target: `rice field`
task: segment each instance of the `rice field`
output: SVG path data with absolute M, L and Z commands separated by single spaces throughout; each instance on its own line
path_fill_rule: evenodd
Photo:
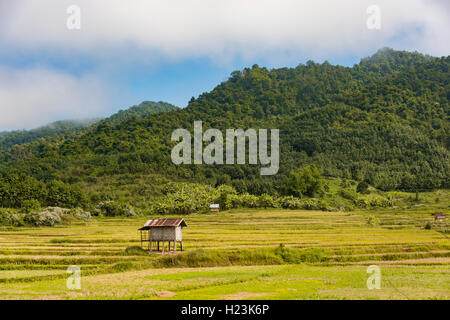
M 183 231 L 184 255 L 201 252 L 211 252 L 218 255 L 240 251 L 248 255 L 277 248 L 280 244 L 299 251 L 317 249 L 325 254 L 325 260 L 294 264 L 273 262 L 269 263 L 252 259 L 236 262 L 200 265 L 192 268 L 180 267 L 174 263 L 173 267 L 162 267 L 157 262 L 163 259 L 175 260 L 180 253 L 168 255 L 142 253 L 137 251 L 125 252 L 126 247 L 140 246 L 140 237 L 137 230 L 150 217 L 128 218 L 96 218 L 85 224 L 44 228 L 0 228 L 0 299 L 450 299 L 450 242 L 448 238 L 448 222 L 435 223 L 428 212 L 365 211 L 351 213 L 290 210 L 234 210 L 226 212 L 188 215 L 184 217 L 188 225 Z M 81 290 L 69 290 L 66 286 L 67 266 L 78 265 L 81 270 Z M 378 265 L 381 270 L 381 289 L 368 290 L 366 283 L 370 275 L 366 272 L 369 265 Z M 376 216 L 378 223 L 374 225 L 369 223 L 368 216 Z M 432 229 L 424 228 L 427 223 L 431 223 Z

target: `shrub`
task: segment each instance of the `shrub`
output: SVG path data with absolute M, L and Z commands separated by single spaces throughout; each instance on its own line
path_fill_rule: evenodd
M 0 225 L 19 226 L 29 225 L 34 226 L 53 226 L 57 224 L 70 222 L 75 219 L 82 219 L 87 220 L 91 218 L 91 214 L 80 209 L 68 209 L 57 207 L 48 207 L 43 210 L 45 211 L 23 213 L 8 211 L 0 211 Z
M 9 209 L 3 210 L 0 209 L 0 225 L 19 227 L 24 225 L 23 216 L 23 214 L 20 214 L 13 211 Z
M 35 212 L 27 213 L 24 217 L 24 222 L 35 226 L 53 226 L 57 224 L 61 223 L 61 217 L 57 213 L 49 211 L 45 211 L 41 212 Z
M 367 216 L 366 219 L 366 224 L 369 226 L 374 227 L 379 225 L 380 223 L 380 221 L 374 216 Z
M 313 198 L 309 199 L 302 200 L 302 204 L 301 209 L 310 210 L 319 210 L 328 211 L 330 210 L 327 205 L 325 201 Z
M 356 191 L 359 193 L 364 194 L 365 194 L 369 193 L 368 189 L 369 187 L 368 183 L 364 181 L 363 181 L 361 182 L 357 185 Z
M 323 193 L 323 183 L 318 168 L 313 164 L 298 169 L 297 171 L 292 171 L 289 176 L 288 180 L 282 188 L 284 193 L 287 195 L 291 195 L 299 197 L 302 197 L 303 195 L 312 196 Z
M 279 207 L 279 205 L 278 201 L 271 196 L 267 194 L 262 194 L 264 195 L 259 196 L 258 201 L 258 207 L 267 208 L 275 208 Z
M 357 197 L 357 195 L 353 192 L 349 190 L 345 189 L 342 189 L 339 191 L 339 195 L 345 199 L 354 201 Z
M 73 208 L 72 210 L 71 208 L 69 214 L 76 218 L 80 219 L 84 219 L 87 220 L 91 219 L 91 213 L 83 210 L 80 208 Z
M 301 200 L 292 196 L 288 196 L 280 199 L 280 203 L 282 208 L 289 209 L 299 209 L 302 207 L 302 203 Z
M 34 211 L 38 211 L 41 209 L 41 205 L 40 202 L 34 199 L 30 200 L 24 200 L 22 203 L 22 212 L 27 213 L 33 212 Z
M 222 210 L 226 210 L 230 208 L 228 201 L 228 193 L 226 191 L 222 191 L 218 200 L 219 205 Z
M 326 252 L 322 249 L 316 248 L 310 248 L 303 250 L 296 249 L 292 248 L 286 248 L 283 244 L 279 244 L 281 245 L 275 249 L 275 254 L 281 257 L 285 263 L 301 263 L 305 262 L 310 263 L 322 262 L 328 260 Z
M 120 262 L 116 263 L 110 267 L 113 272 L 122 272 L 127 271 L 133 269 L 134 266 L 132 262 L 128 261 L 124 262 Z
M 140 256 L 145 255 L 145 256 L 149 255 L 148 251 L 145 250 L 138 246 L 130 246 L 125 249 L 124 255 L 131 256 Z
M 103 201 L 105 202 L 100 202 L 97 206 L 97 207 L 104 216 L 114 217 L 115 216 L 132 216 L 136 215 L 135 211 L 130 207 L 129 206 L 112 201 Z

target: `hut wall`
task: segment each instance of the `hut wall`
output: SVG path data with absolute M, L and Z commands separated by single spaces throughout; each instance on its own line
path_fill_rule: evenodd
M 151 229 L 151 239 L 154 241 L 174 241 L 176 237 L 176 234 L 175 227 L 155 227 Z
M 182 241 L 182 228 L 183 227 L 179 226 L 175 228 L 175 234 L 176 238 L 175 241 Z

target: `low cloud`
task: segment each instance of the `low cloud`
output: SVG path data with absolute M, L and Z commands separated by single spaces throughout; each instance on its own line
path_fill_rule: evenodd
M 375 2 L 371 0 L 318 0 L 314 1 L 286 0 L 82 0 L 26 0 L 0 1 L 0 59 L 6 57 L 5 61 L 0 61 L 0 129 L 30 128 L 58 119 L 90 117 L 105 114 L 113 99 L 117 106 L 118 100 L 111 97 L 110 84 L 122 77 L 119 71 L 138 66 L 156 66 L 160 63 L 207 57 L 220 64 L 226 63 L 238 57 L 249 63 L 253 61 L 267 61 L 274 66 L 314 59 L 318 60 L 368 56 L 381 47 L 388 46 L 398 49 L 415 50 L 434 55 L 448 55 L 450 50 L 450 7 L 447 0 L 379 0 Z M 77 4 L 81 9 L 81 30 L 67 30 L 67 7 Z M 381 10 L 381 30 L 367 29 L 367 7 L 376 4 Z M 76 72 L 79 76 L 71 75 L 80 60 L 91 62 L 92 66 Z M 53 59 L 62 67 L 59 71 L 55 65 L 43 66 Z M 26 57 L 35 57 L 35 63 L 29 63 Z M 26 66 L 16 61 L 26 61 Z
M 30 49 L 57 48 L 80 51 L 99 56 L 107 55 L 115 49 L 130 46 L 151 54 L 177 59 L 207 56 L 217 60 L 226 59 L 235 54 L 245 57 L 276 57 L 282 54 L 302 56 L 309 58 L 328 57 L 338 55 L 357 55 L 366 53 L 387 45 L 397 48 L 414 49 L 437 55 L 447 55 L 450 48 L 449 38 L 450 22 L 447 2 L 440 0 L 408 0 L 403 1 L 381 0 L 376 1 L 332 0 L 303 1 L 293 0 L 204 0 L 151 0 L 147 1 L 133 0 L 88 0 L 66 1 L 43 0 L 37 1 L 19 0 L 3 9 L 5 19 L 0 23 L 1 37 L 11 45 Z M 67 6 L 77 4 L 81 9 L 81 30 L 70 31 L 66 28 Z M 368 30 L 366 26 L 367 14 L 366 9 L 374 3 L 381 8 L 381 30 Z
M 79 78 L 63 73 L 46 69 L 36 69 L 24 70 L 0 67 L 0 108 L 1 112 L 0 125 L 1 130 L 27 129 L 39 126 L 49 122 L 64 119 L 78 119 L 102 115 L 106 112 L 108 104 L 107 89 L 101 80 L 88 75 Z

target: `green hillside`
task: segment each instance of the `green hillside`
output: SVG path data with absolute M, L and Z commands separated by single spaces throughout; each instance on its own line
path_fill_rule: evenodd
M 140 104 L 133 106 L 125 110 L 121 110 L 113 115 L 105 119 L 109 124 L 117 124 L 127 119 L 132 118 L 142 119 L 152 114 L 154 114 L 176 110 L 179 108 L 169 103 L 160 101 L 160 102 L 145 101 Z
M 0 149 L 5 150 L 10 148 L 16 145 L 20 145 L 44 138 L 48 138 L 58 136 L 62 139 L 76 136 L 82 130 L 102 120 L 110 124 L 117 124 L 127 119 L 132 118 L 142 119 L 151 114 L 170 111 L 178 109 L 177 107 L 165 102 L 157 102 L 145 101 L 140 104 L 118 112 L 105 119 L 98 118 L 79 120 L 63 120 L 54 122 L 44 126 L 29 130 L 5 131 L 0 133 Z
M 94 119 L 76 120 L 63 120 L 54 122 L 44 126 L 29 130 L 25 130 L 9 131 L 0 132 L 0 149 L 5 150 L 15 145 L 19 145 L 31 142 L 39 139 L 45 137 L 51 137 L 59 135 L 69 135 L 76 131 L 83 129 L 96 122 L 100 120 L 95 118 Z
M 280 195 L 291 171 L 312 163 L 316 164 L 323 176 L 364 181 L 381 190 L 397 190 L 418 191 L 450 187 L 449 135 L 450 57 L 437 58 L 414 53 L 383 49 L 353 67 L 334 66 L 328 63 L 317 64 L 311 61 L 293 68 L 268 69 L 255 65 L 251 68 L 233 72 L 228 80 L 220 84 L 211 91 L 191 100 L 186 108 L 162 113 L 146 118 L 133 117 L 122 120 L 120 112 L 110 121 L 103 121 L 90 127 L 74 139 L 40 140 L 1 153 L 1 170 L 5 178 L 15 174 L 25 174 L 42 183 L 59 180 L 66 184 L 87 183 L 111 186 L 112 176 L 123 175 L 136 178 L 155 174 L 168 180 L 198 182 L 215 186 L 226 184 L 232 186 L 240 193 Z M 176 166 L 171 162 L 170 153 L 174 143 L 170 141 L 172 131 L 180 127 L 192 131 L 194 120 L 203 120 L 203 130 L 211 127 L 223 130 L 230 128 L 280 128 L 280 170 L 276 176 L 260 177 L 259 166 L 253 165 L 186 165 Z

